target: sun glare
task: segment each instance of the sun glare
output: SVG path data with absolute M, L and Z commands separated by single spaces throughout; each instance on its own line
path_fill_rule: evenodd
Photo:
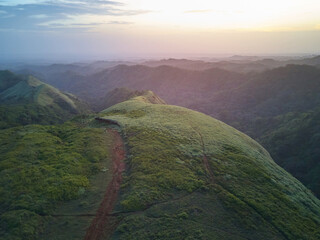
M 320 19 L 318 14 L 320 11 L 320 2 L 312 0 L 271 0 L 267 1 L 247 0 L 226 0 L 222 1 L 210 0 L 186 1 L 164 0 L 160 1 L 140 0 L 128 1 L 127 4 L 133 8 L 141 8 L 150 10 L 151 13 L 135 17 L 137 22 L 144 25 L 148 25 L 169 26 L 185 28 L 193 28 L 202 29 L 213 28 L 217 30 L 251 30 L 264 30 L 289 29 L 305 27 L 310 28 L 317 28 L 314 22 Z M 309 9 L 312 4 L 313 8 Z

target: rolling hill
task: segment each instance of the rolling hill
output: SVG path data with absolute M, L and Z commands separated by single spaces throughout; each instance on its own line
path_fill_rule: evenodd
M 57 89 L 47 84 L 46 84 L 31 76 L 24 76 L 16 75 L 8 71 L 0 71 L 0 117 L 1 115 L 0 124 L 0 128 L 6 128 L 14 126 L 30 124 L 32 123 L 47 124 L 60 123 L 78 114 L 90 112 L 88 106 L 73 95 L 67 93 L 63 93 Z

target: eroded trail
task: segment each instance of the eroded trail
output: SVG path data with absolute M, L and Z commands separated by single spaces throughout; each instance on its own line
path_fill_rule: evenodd
M 200 141 L 202 149 L 203 155 L 203 163 L 205 168 L 209 175 L 211 182 L 214 183 L 214 175 L 212 170 L 209 164 L 207 154 L 206 156 L 206 151 L 204 142 L 203 137 L 200 131 L 199 131 L 194 127 L 190 123 L 191 128 L 198 134 Z
M 116 130 L 112 129 L 107 129 L 108 133 L 112 134 L 113 138 L 112 156 L 113 170 L 113 176 L 111 181 L 107 187 L 106 192 L 94 219 L 89 227 L 86 232 L 84 240 L 98 240 L 107 239 L 113 231 L 114 225 L 111 221 L 112 216 L 110 216 L 117 200 L 118 195 L 120 187 L 122 180 L 122 173 L 125 169 L 125 165 L 124 161 L 125 157 L 125 150 L 124 145 L 122 139 L 120 135 Z

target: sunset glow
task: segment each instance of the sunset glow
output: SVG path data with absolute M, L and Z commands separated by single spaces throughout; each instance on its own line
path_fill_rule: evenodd
M 172 1 L 168 0 L 160 1 L 139 0 L 135 1 L 127 1 L 128 6 L 132 8 L 144 8 L 153 11 L 148 14 L 142 15 L 135 17 L 137 22 L 142 25 L 149 25 L 153 24 L 169 26 L 173 26 L 187 28 L 199 28 L 225 30 L 229 29 L 236 30 L 285 30 L 298 30 L 315 29 L 319 20 L 320 5 L 319 1 L 284 0 L 282 1 L 273 0 L 269 1 L 262 1 L 246 0 L 242 1 L 234 0 L 218 1 L 214 0 L 184 1 Z
M 243 0 L 226 0 L 222 1 L 212 0 L 185 1 L 169 0 L 125 0 L 119 1 L 95 0 L 27 0 L 19 1 L 5 0 L 0 2 L 0 30 L 1 40 L 0 55 L 5 56 L 12 56 L 16 54 L 29 56 L 56 55 L 85 55 L 90 54 L 94 56 L 127 56 L 138 57 L 155 55 L 160 56 L 188 54 L 211 54 L 234 53 L 252 54 L 259 53 L 289 53 L 307 53 L 319 51 L 318 44 L 320 40 L 320 2 L 316 0 L 275 0 L 265 1 Z

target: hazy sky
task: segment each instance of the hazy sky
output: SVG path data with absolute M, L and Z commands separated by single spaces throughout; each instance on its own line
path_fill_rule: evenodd
M 216 54 L 279 54 L 320 53 L 320 0 L 314 0 L 202 0 L 121 0 L 117 1 L 97 0 L 0 0 L 0 59 L 29 58 L 66 58 L 82 59 L 86 57 L 103 59 L 133 57 L 157 57 L 210 56 Z

